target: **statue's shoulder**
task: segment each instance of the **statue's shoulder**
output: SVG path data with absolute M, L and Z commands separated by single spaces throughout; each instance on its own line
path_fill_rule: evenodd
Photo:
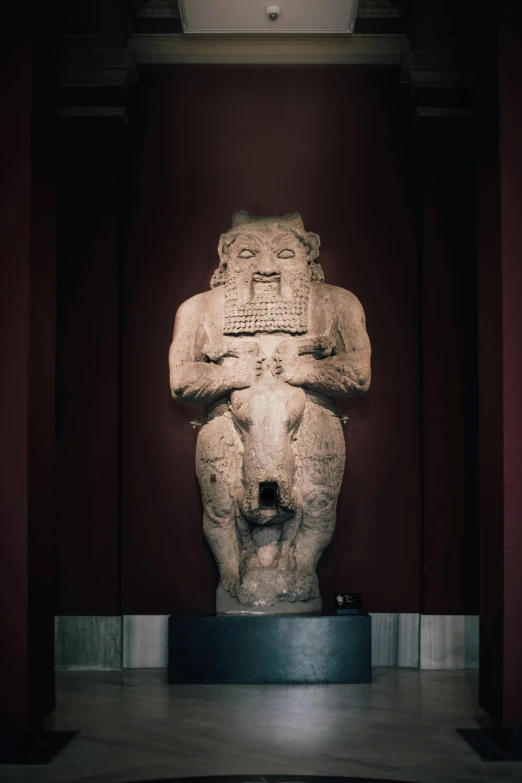
M 322 282 L 317 282 L 312 284 L 312 289 L 317 301 L 326 306 L 330 306 L 334 308 L 341 308 L 344 310 L 350 310 L 357 311 L 361 309 L 361 305 L 357 297 L 349 290 Z
M 222 288 L 216 288 L 205 292 L 199 293 L 188 299 L 183 302 L 178 309 L 178 316 L 193 316 L 211 312 L 217 308 L 222 307 L 224 295 Z

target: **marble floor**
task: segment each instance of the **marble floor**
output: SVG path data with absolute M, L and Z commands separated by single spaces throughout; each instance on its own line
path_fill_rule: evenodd
M 47 766 L 0 766 L 0 781 L 110 783 L 210 775 L 317 775 L 434 783 L 470 782 L 521 783 L 522 762 L 482 762 L 453 729 L 474 727 L 484 722 L 484 716 L 477 708 L 477 672 L 468 671 L 425 671 L 387 668 L 375 670 L 372 685 L 266 686 L 167 685 L 164 670 L 125 670 L 121 672 L 61 672 L 57 677 L 57 710 L 47 722 L 48 729 L 79 730 L 80 734 Z

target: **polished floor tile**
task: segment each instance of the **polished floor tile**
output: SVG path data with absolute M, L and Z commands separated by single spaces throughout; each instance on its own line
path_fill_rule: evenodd
M 120 672 L 60 672 L 58 678 L 58 706 L 46 728 L 81 731 L 79 735 L 50 765 L 38 767 L 5 767 L 0 770 L 0 780 L 39 783 L 78 781 L 85 783 L 113 783 L 209 775 L 315 775 L 410 781 L 416 783 L 521 783 L 522 763 L 483 763 L 454 730 L 478 725 L 485 718 L 477 708 L 477 672 L 468 671 L 422 671 L 411 669 L 375 669 L 372 685 L 282 686 L 167 685 L 164 670 L 131 670 Z

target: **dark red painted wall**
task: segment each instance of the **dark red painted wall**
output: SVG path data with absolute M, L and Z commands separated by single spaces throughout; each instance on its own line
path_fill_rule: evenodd
M 504 622 L 503 599 L 503 490 L 502 310 L 501 226 L 500 178 L 499 173 L 498 74 L 496 36 L 484 38 L 489 44 L 480 59 L 479 88 L 477 93 L 479 114 L 479 143 L 477 233 L 479 385 L 478 433 L 479 479 L 478 485 L 480 544 L 480 702 L 482 707 L 493 715 L 501 716 L 503 708 L 503 631 Z
M 522 389 L 522 234 L 520 228 L 520 215 L 522 211 L 522 108 L 518 99 L 522 77 L 521 6 L 505 0 L 496 4 L 496 18 L 492 20 L 497 34 L 480 63 L 485 67 L 480 84 L 481 133 L 479 179 L 479 242 L 478 265 L 479 295 L 479 432 L 481 575 L 480 592 L 480 702 L 498 724 L 507 728 L 522 726 L 522 625 L 519 618 L 522 595 L 522 572 L 519 564 L 522 547 L 522 487 L 520 479 L 522 460 L 522 418 L 520 404 Z
M 321 261 L 328 282 L 353 290 L 365 306 L 373 349 L 373 382 L 369 395 L 344 407 L 350 417 L 346 432 L 348 455 L 335 537 L 318 570 L 325 599 L 341 588 L 362 592 L 369 610 L 418 612 L 420 564 L 418 302 L 413 129 L 408 96 L 401 90 L 397 69 L 340 67 L 300 68 L 191 67 L 146 69 L 141 75 L 142 128 L 136 143 L 135 172 L 130 228 L 124 266 L 123 335 L 123 610 L 127 613 L 167 613 L 180 606 L 212 606 L 217 573 L 202 534 L 200 500 L 194 472 L 195 432 L 189 423 L 199 412 L 171 401 L 168 385 L 167 357 L 175 310 L 184 299 L 206 288 L 217 262 L 216 243 L 234 211 L 243 208 L 254 214 L 275 214 L 297 210 L 322 239 Z
M 504 1 L 500 18 L 499 41 L 499 75 L 501 198 L 503 330 L 504 496 L 504 724 L 512 726 L 522 727 L 522 623 L 520 619 L 520 610 L 522 602 L 522 483 L 521 478 L 522 456 L 522 253 L 522 236 L 520 218 L 522 211 L 522 107 L 519 98 L 522 81 L 522 10 L 518 4 L 516 10 Z
M 85 120 L 65 119 L 60 121 L 58 140 L 60 159 L 59 181 L 58 308 L 57 397 L 57 513 L 58 525 L 57 548 L 57 614 L 118 614 L 119 570 L 118 540 L 119 532 L 118 438 L 119 312 L 119 258 L 118 239 L 121 145 L 122 123 L 117 119 L 97 118 Z
M 0 549 L 3 563 L 0 569 L 1 627 L 9 630 L 9 641 L 0 645 L 0 663 L 4 676 L 0 722 L 1 727 L 23 726 L 27 718 L 27 578 L 27 507 L 28 367 L 29 333 L 28 314 L 30 206 L 30 138 L 31 64 L 29 41 L 15 48 L 2 64 L 1 88 L 3 105 L 10 107 L 11 121 L 0 123 L 0 166 L 4 184 L 0 191 L 0 215 L 2 220 L 0 234 L 0 348 L 7 375 L 0 386 L 0 511 L 2 542 Z
M 38 40 L 29 40 L 27 14 L 12 6 L 4 20 L 11 33 L 0 57 L 0 88 L 2 104 L 8 111 L 10 119 L 0 125 L 0 169 L 3 177 L 0 192 L 0 345 L 3 372 L 0 387 L 0 626 L 2 635 L 0 665 L 3 675 L 0 702 L 0 731 L 19 732 L 37 728 L 54 706 L 54 609 L 53 580 L 54 500 L 55 259 L 55 148 L 53 132 L 55 106 L 49 96 L 53 83 L 52 45 L 49 38 L 43 51 Z
M 31 155 L 31 200 L 29 318 L 30 339 L 29 343 L 28 472 L 29 497 L 28 510 L 28 565 L 29 573 L 28 596 L 29 618 L 28 632 L 29 666 L 28 671 L 33 715 L 47 714 L 54 709 L 54 641 L 56 509 L 55 418 L 56 396 L 56 150 L 56 80 L 57 62 L 56 49 L 44 28 L 33 44 L 32 60 Z
M 475 126 L 472 120 L 436 120 L 424 120 L 418 130 L 418 144 L 421 210 L 419 223 L 421 279 L 421 371 L 423 486 L 423 560 L 422 611 L 427 614 L 478 614 L 478 596 L 477 457 L 476 234 L 476 157 Z

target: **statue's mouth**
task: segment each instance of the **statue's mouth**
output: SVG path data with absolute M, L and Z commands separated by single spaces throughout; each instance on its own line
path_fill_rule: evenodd
M 277 482 L 269 481 L 259 483 L 259 494 L 250 508 L 243 508 L 243 513 L 246 519 L 253 524 L 263 526 L 283 523 L 293 516 L 294 510 L 286 504 L 282 504 L 280 498 L 280 492 Z
M 259 486 L 259 505 L 260 509 L 276 509 L 278 504 L 278 486 L 276 482 L 261 482 Z
M 262 275 L 254 274 L 252 280 L 256 283 L 275 283 L 280 282 L 281 278 L 279 274 L 267 275 Z

